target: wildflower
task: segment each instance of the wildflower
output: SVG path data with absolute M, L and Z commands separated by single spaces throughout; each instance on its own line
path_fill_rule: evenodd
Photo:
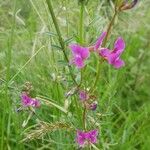
M 77 66 L 77 68 L 81 69 L 82 68 L 85 66 L 84 62 L 90 55 L 89 48 L 85 47 L 81 47 L 81 46 L 76 44 L 72 44 L 69 46 L 72 50 L 73 58 L 72 57 L 71 63 L 72 63 Z
M 77 129 L 76 142 L 80 145 L 78 146 L 83 147 L 88 144 L 92 144 L 97 143 L 98 130 L 93 130 L 86 132 L 78 130 Z
M 97 101 L 95 101 L 89 105 L 89 109 L 95 111 L 97 107 Z
M 125 65 L 124 61 L 120 59 L 120 56 L 123 52 L 125 48 L 125 43 L 124 41 L 120 36 L 116 41 L 114 45 L 114 48 L 111 52 L 109 49 L 105 48 L 101 48 L 99 51 L 99 55 L 101 56 L 108 61 L 108 63 L 112 65 L 116 68 L 120 68 Z
M 25 107 L 29 107 L 30 106 L 35 107 L 39 107 L 40 106 L 40 102 L 37 100 L 30 97 L 25 93 L 24 92 L 21 96 L 22 101 L 22 105 Z
M 95 111 L 97 107 L 97 101 L 92 102 L 90 101 L 85 101 L 84 104 L 85 107 L 89 110 Z
M 80 91 L 79 94 L 80 99 L 84 101 L 88 99 L 89 97 L 89 95 L 84 91 Z

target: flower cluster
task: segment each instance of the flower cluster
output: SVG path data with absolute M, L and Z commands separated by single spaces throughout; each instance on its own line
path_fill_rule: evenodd
M 125 65 L 124 61 L 121 59 L 120 60 L 120 56 L 123 52 L 125 48 L 125 43 L 124 41 L 120 36 L 116 41 L 114 45 L 114 47 L 112 51 L 108 50 L 110 49 L 105 48 L 101 48 L 99 51 L 99 55 L 101 56 L 108 61 L 109 65 L 110 64 L 114 66 L 112 67 L 119 68 Z
M 86 92 L 87 91 L 81 90 L 79 93 L 79 97 L 81 101 L 88 110 L 91 110 L 95 111 L 97 107 L 97 102 L 98 101 L 92 100 L 96 98 L 91 96 Z
M 40 107 L 40 102 L 36 99 L 29 97 L 26 93 L 22 93 L 21 97 L 22 103 L 23 106 L 26 107 L 30 107 L 28 106 L 35 107 L 37 107 L 35 108 Z
M 89 99 L 89 96 L 86 91 L 82 90 L 79 92 L 79 97 L 81 101 L 84 101 Z
M 72 51 L 72 58 L 70 62 L 80 69 L 84 67 L 85 66 L 85 62 L 90 56 L 90 52 L 94 52 L 98 54 L 104 60 L 105 60 L 111 65 L 115 68 L 118 69 L 124 66 L 125 64 L 123 60 L 120 57 L 123 52 L 125 48 L 125 43 L 123 39 L 124 38 L 118 37 L 114 44 L 114 46 L 112 50 L 111 50 L 107 48 L 103 47 L 103 40 L 104 42 L 106 35 L 107 37 L 107 32 L 103 32 L 97 40 L 95 44 L 89 47 L 83 47 L 77 44 L 72 44 L 69 46 Z M 96 130 L 92 130 L 87 132 L 78 130 L 77 132 L 76 139 L 76 140 L 80 147 L 83 147 L 92 143 L 96 143 L 97 139 L 98 131 Z M 89 95 L 89 93 L 88 92 L 84 90 L 80 90 L 79 93 L 79 97 L 85 109 L 90 110 L 96 110 L 97 106 L 97 102 L 93 96 Z
M 106 43 L 108 39 L 109 35 L 111 31 L 111 26 L 114 24 L 115 18 L 119 12 L 133 8 L 136 4 L 137 4 L 138 0 L 132 0 L 131 2 L 128 0 L 121 0 L 123 1 L 118 1 L 115 6 L 115 12 L 113 17 L 107 29 L 107 32 L 102 32 L 102 33 L 99 37 L 94 44 L 88 47 L 85 47 L 78 44 L 70 44 L 69 46 L 70 50 L 71 48 L 72 56 L 70 60 L 70 65 L 74 65 L 79 69 L 81 69 L 85 67 L 87 63 L 88 58 L 89 59 L 92 52 L 95 53 L 110 65 L 117 69 L 121 68 L 125 66 L 125 62 L 121 59 L 121 56 L 125 49 L 125 42 L 122 37 L 119 37 L 115 40 L 113 48 L 109 48 L 105 46 Z M 77 81 L 76 83 L 76 87 L 75 87 L 68 92 L 66 94 L 66 98 L 68 101 L 68 97 L 73 95 L 77 93 L 80 100 L 80 103 L 83 108 L 84 106 L 83 113 L 83 119 L 82 117 L 83 125 L 83 130 L 77 130 L 76 133 L 76 141 L 80 148 L 85 148 L 83 147 L 87 146 L 91 147 L 91 144 L 93 144 L 97 143 L 98 133 L 99 135 L 98 129 L 87 129 L 86 119 L 88 118 L 86 115 L 87 112 L 92 110 L 92 112 L 96 110 L 98 105 L 97 98 L 95 95 L 95 90 L 96 84 L 98 80 L 99 74 L 99 69 L 97 72 L 97 76 L 95 79 L 94 86 L 89 89 L 91 90 L 85 90 L 85 86 L 86 85 L 82 86 L 82 71 L 81 74 L 81 81 L 79 85 Z M 22 126 L 25 127 L 31 117 L 35 112 L 33 108 L 37 108 L 41 105 L 38 99 L 32 98 L 29 96 L 31 92 L 32 88 L 32 86 L 28 81 L 25 85 L 25 88 L 22 93 L 21 96 L 22 105 L 21 108 L 26 109 L 31 111 L 26 121 L 25 120 Z M 55 16 L 50 1 L 49 3 L 47 2 L 56 30 L 58 34 L 61 47 L 63 50 L 65 57 L 68 63 L 68 59 L 67 55 L 64 50 L 64 46 L 66 46 L 66 45 L 59 32 L 59 30 Z M 84 5 L 88 3 L 89 0 L 78 0 L 78 1 L 81 5 L 81 30 L 84 25 L 83 20 L 83 15 Z M 66 128 L 65 124 L 60 123 L 56 129 L 60 129 L 61 126 Z M 52 102 L 51 101 L 52 106 L 58 106 L 55 108 L 59 108 L 60 110 L 64 109 Z M 71 71 L 69 65 L 69 68 L 70 74 L 73 80 L 74 81 L 75 81 L 74 76 Z M 48 125 L 46 124 L 46 132 L 48 131 L 47 128 Z M 80 89 L 84 87 L 84 91 Z M 67 100 L 67 105 L 64 107 L 68 106 L 68 102 Z M 41 123 L 45 124 L 42 120 Z M 45 100 L 43 101 L 47 102 L 49 101 Z M 82 29 L 81 31 L 81 36 L 82 34 Z M 97 120 L 96 120 L 94 124 L 95 124 Z M 42 127 L 45 130 L 43 127 L 43 124 Z M 39 130 L 36 131 L 39 132 Z
M 97 143 L 98 130 L 93 130 L 86 132 L 78 130 L 77 129 L 76 140 L 80 147 L 85 147 L 85 145 Z
M 85 147 L 87 145 L 93 144 L 97 142 L 98 130 L 92 130 L 87 132 L 79 130 L 77 130 L 76 137 L 76 141 L 80 147 Z M 94 98 L 95 100 L 95 96 L 92 96 L 88 94 L 85 90 L 80 90 L 79 92 L 79 96 L 80 100 L 86 109 L 95 111 L 97 107 L 97 101 L 93 101 Z
M 105 60 L 111 65 L 115 68 L 119 69 L 125 65 L 124 61 L 121 59 L 120 58 L 120 57 L 123 52 L 125 48 L 125 43 L 123 39 L 120 37 L 116 39 L 113 50 L 109 50 L 108 48 L 103 48 L 102 45 L 103 41 L 105 38 L 107 33 L 105 32 L 103 32 L 96 42 L 94 46 L 88 47 L 83 47 L 77 44 L 72 44 L 68 47 L 70 47 L 72 51 L 73 57 L 71 61 L 72 64 L 76 65 L 77 68 L 83 68 L 85 66 L 84 61 L 88 59 L 90 55 L 90 51 L 91 53 L 92 51 L 96 52 Z
M 71 46 L 70 44 L 70 47 L 72 50 L 73 57 L 70 62 L 71 63 L 76 65 L 78 69 L 79 68 L 83 68 L 85 66 L 84 61 L 89 58 L 90 54 L 89 49 L 86 47 L 81 47 L 81 46 L 76 44 L 72 44 Z

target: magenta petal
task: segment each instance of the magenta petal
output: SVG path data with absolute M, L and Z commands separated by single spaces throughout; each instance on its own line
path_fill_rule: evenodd
M 90 55 L 89 49 L 85 47 L 82 47 L 81 56 L 83 59 L 87 59 Z
M 87 142 L 89 143 L 89 142 L 94 144 L 95 143 L 97 142 L 98 130 L 92 130 L 88 132 L 84 132 L 79 130 L 77 130 L 77 133 L 76 140 L 80 147 L 84 147 Z
M 110 54 L 110 50 L 106 48 L 101 48 L 99 52 L 99 53 L 102 57 L 106 57 L 107 58 Z
M 85 47 L 81 47 L 81 46 L 76 44 L 72 44 L 69 46 L 72 50 L 73 58 L 70 62 L 70 65 L 72 63 L 76 65 L 78 69 L 79 68 L 83 68 L 85 65 L 84 64 L 84 60 L 88 58 L 90 55 L 89 48 Z
M 87 133 L 88 135 L 88 139 L 89 139 L 91 143 L 96 143 L 97 142 L 98 130 L 92 130 Z
M 27 94 L 23 93 L 21 96 L 22 104 L 24 106 L 30 106 L 32 102 L 32 98 L 30 98 Z
M 78 68 L 80 69 L 84 67 L 84 64 L 83 59 L 79 56 L 75 56 L 74 61 L 74 63 L 77 67 Z
M 39 107 L 40 106 L 40 102 L 37 100 L 30 97 L 25 93 L 24 92 L 21 96 L 22 104 L 24 107 L 29 107 L 30 106 L 35 107 Z
M 87 93 L 85 92 L 87 91 L 80 91 L 79 94 L 80 100 L 84 101 L 88 99 L 89 97 Z
M 116 41 L 114 45 L 114 50 L 112 51 L 108 50 L 110 49 L 105 48 L 101 48 L 99 52 L 99 56 L 100 55 L 107 60 L 109 64 L 113 65 L 115 68 L 119 68 L 123 66 L 124 65 L 124 61 L 120 59 L 120 55 L 121 55 L 125 48 L 125 43 L 124 41 L 120 36 Z
M 37 99 L 33 99 L 32 102 L 32 106 L 35 107 L 40 107 L 40 103 Z
M 117 59 L 119 59 L 120 54 L 117 52 L 115 53 L 111 53 L 107 58 L 109 64 L 113 64 Z
M 72 44 L 68 46 L 71 48 L 73 54 L 80 54 L 81 50 L 81 47 L 79 45 L 75 44 Z
M 76 140 L 80 147 L 83 147 L 86 139 L 85 137 L 85 133 L 79 130 L 77 130 Z
M 104 39 L 107 33 L 108 32 L 103 32 L 100 36 L 96 42 L 95 46 L 95 50 L 96 50 L 101 46 Z
M 112 65 L 116 68 L 118 69 L 124 66 L 125 64 L 123 60 L 119 59 L 115 61 L 115 63 L 114 61 Z
M 116 41 L 114 45 L 114 49 L 112 53 L 119 52 L 120 54 L 124 51 L 125 47 L 125 43 L 123 39 L 120 37 L 119 37 Z
M 89 49 L 87 47 L 83 47 L 77 44 L 72 44 L 69 46 L 72 50 L 73 55 L 79 55 L 83 58 L 81 59 L 87 59 L 90 55 Z
M 117 53 L 115 54 L 111 54 L 108 58 L 108 63 L 113 65 L 114 67 L 118 69 L 125 65 L 124 61 L 119 58 L 119 54 Z

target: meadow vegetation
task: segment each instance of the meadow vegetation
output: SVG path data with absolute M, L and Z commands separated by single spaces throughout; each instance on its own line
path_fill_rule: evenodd
M 82 81 L 81 88 L 87 89 L 92 87 L 99 71 L 99 79 L 92 90 L 92 94 L 97 97 L 97 109 L 94 111 L 89 111 L 86 115 L 88 129 L 97 128 L 99 132 L 98 137 L 98 142 L 89 147 L 85 147 L 85 149 L 106 150 L 149 150 L 150 140 L 150 58 L 150 4 L 149 0 L 140 0 L 134 8 L 122 12 L 117 15 L 111 29 L 111 34 L 106 44 L 106 47 L 112 48 L 117 37 L 123 37 L 126 45 L 124 52 L 121 56 L 125 63 L 125 66 L 119 69 L 114 68 L 106 62 L 103 62 L 98 73 L 97 64 L 100 58 L 94 53 L 92 53 L 85 68 L 81 71 L 74 65 L 69 66 L 64 56 L 63 50 L 69 59 L 72 57 L 71 50 L 68 46 L 72 43 L 78 43 L 86 47 L 94 44 L 101 33 L 107 29 L 108 25 L 114 14 L 114 6 L 112 0 L 90 0 L 83 6 L 76 0 L 7 0 L 3 1 L 1 0 L 0 5 L 0 150 L 22 150 L 26 149 L 33 150 L 69 150 L 78 149 L 78 143 L 75 141 L 76 137 L 76 129 L 83 130 L 83 119 L 82 121 L 83 109 L 78 94 L 75 93 L 76 89 L 76 81 L 78 85 Z M 30 91 L 30 96 L 39 100 L 41 104 L 39 108 L 22 109 L 22 105 L 20 96 L 23 91 Z M 52 2 L 53 11 L 56 18 L 52 18 L 48 5 L 48 1 Z M 56 19 L 60 33 L 58 31 L 54 19 Z M 75 80 L 73 82 L 72 75 Z

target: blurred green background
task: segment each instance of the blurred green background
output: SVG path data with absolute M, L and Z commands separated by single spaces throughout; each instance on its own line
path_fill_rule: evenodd
M 21 123 L 28 118 L 28 112 L 23 112 L 17 113 L 16 109 L 20 107 L 20 94 L 26 82 L 30 82 L 33 85 L 32 96 L 44 96 L 53 100 L 62 107 L 69 103 L 68 114 L 65 114 L 55 107 L 50 107 L 43 104 L 41 108 L 36 110 L 37 115 L 44 121 L 51 122 L 61 121 L 70 123 L 77 128 L 81 128 L 80 116 L 81 112 L 77 97 L 73 97 L 65 99 L 65 92 L 72 88 L 71 80 L 68 76 L 68 71 L 66 64 L 63 60 L 63 54 L 60 47 L 54 25 L 48 10 L 47 5 L 45 0 L 1 0 L 0 3 L 0 150 L 22 150 L 26 149 L 37 150 L 68 150 L 77 149 L 74 132 L 58 131 L 47 133 L 43 138 L 30 140 L 23 142 L 25 129 L 37 123 L 36 116 L 34 116 L 30 119 L 27 127 L 23 128 Z M 140 0 L 138 4 L 131 10 L 122 12 L 117 18 L 112 30 L 112 36 L 106 45 L 112 47 L 114 41 L 118 36 L 122 36 L 126 43 L 126 49 L 123 55 L 126 65 L 123 69 L 117 70 L 105 63 L 101 74 L 101 79 L 97 86 L 97 92 L 95 93 L 99 98 L 98 108 L 96 112 L 88 114 L 88 123 L 92 122 L 92 119 L 96 119 L 100 131 L 99 140 L 96 147 L 103 150 L 107 149 L 114 150 L 149 150 L 150 140 L 150 56 L 150 4 L 149 0 Z M 87 46 L 93 44 L 98 36 L 106 29 L 113 14 L 113 9 L 111 1 L 101 0 L 90 0 L 84 9 L 84 45 Z M 77 0 L 52 0 L 55 14 L 57 18 L 62 35 L 67 44 L 79 41 L 80 6 Z M 84 84 L 89 86 L 88 84 L 93 82 L 95 76 L 97 57 L 93 54 L 90 61 L 90 65 L 87 69 L 84 75 Z M 65 49 L 69 57 L 70 57 L 70 49 Z M 78 71 L 74 69 L 74 74 L 78 76 Z

